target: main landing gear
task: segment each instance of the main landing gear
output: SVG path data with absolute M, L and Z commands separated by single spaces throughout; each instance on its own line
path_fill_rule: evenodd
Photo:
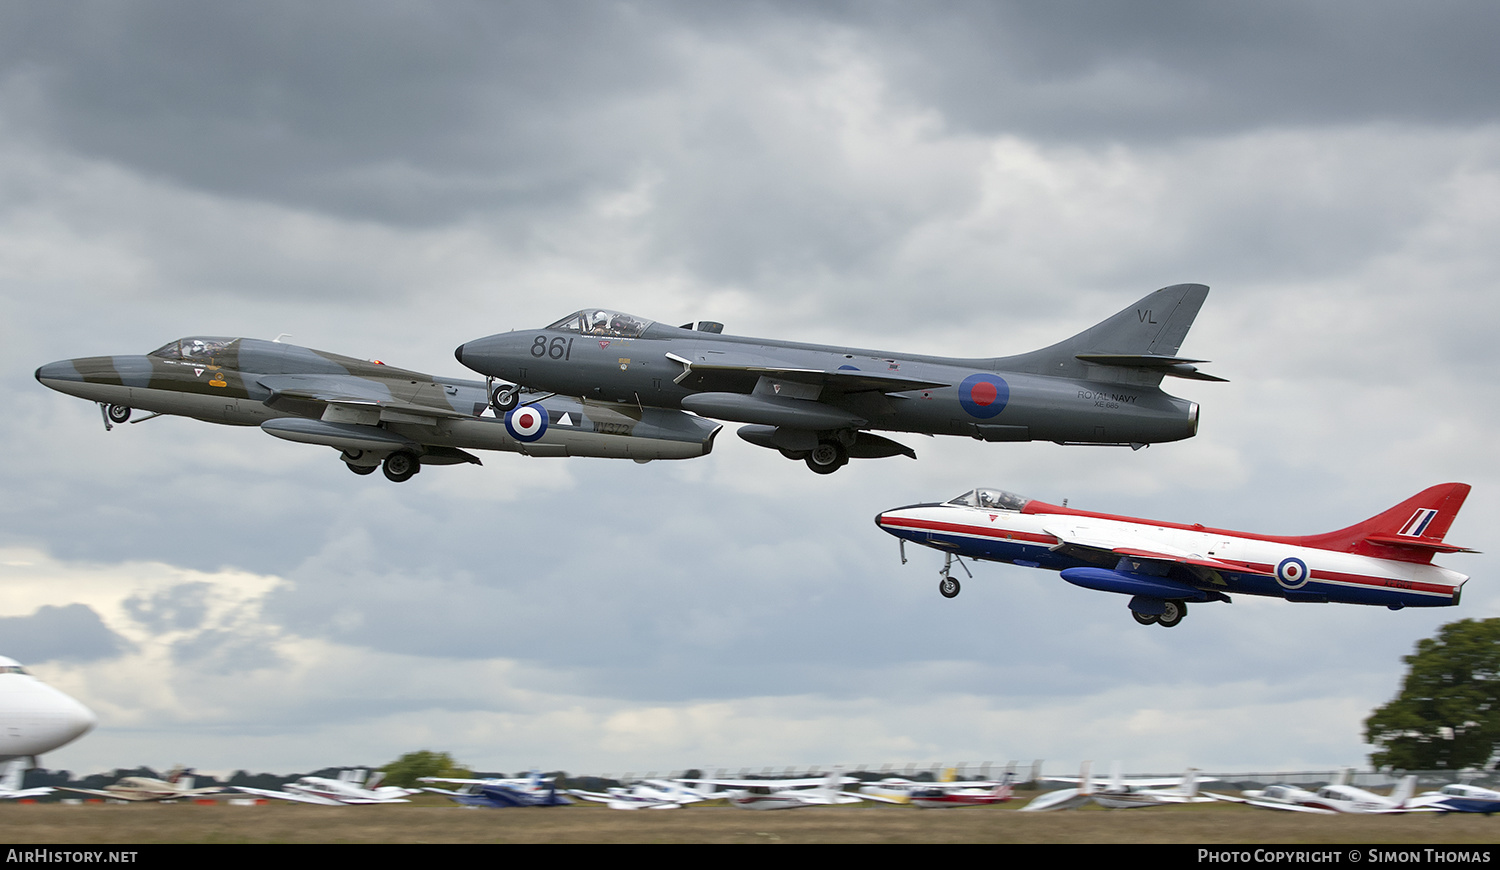
M 408 480 L 420 471 L 420 463 L 417 456 L 410 452 L 402 450 L 389 454 L 385 459 L 383 465 L 383 472 L 389 480 L 399 483 Z
M 372 462 L 362 462 L 364 455 L 364 450 L 343 450 L 340 454 L 341 459 L 352 473 L 363 476 L 373 473 L 379 465 L 378 461 Z
M 351 472 L 362 476 L 372 474 L 377 468 L 381 468 L 388 479 L 398 483 L 408 480 L 421 471 L 420 460 L 417 455 L 409 451 L 401 450 L 386 455 L 383 461 L 378 458 L 369 456 L 362 450 L 342 450 L 339 457 Z
M 940 572 L 939 592 L 944 597 L 950 599 L 957 597 L 961 590 L 961 586 L 958 580 L 950 575 L 952 564 L 956 562 L 965 572 L 968 577 L 972 580 L 972 574 L 962 562 L 951 553 L 945 553 L 944 564 Z
M 849 460 L 848 450 L 843 444 L 835 440 L 822 440 L 815 448 L 806 455 L 805 460 L 807 465 L 813 472 L 821 474 L 831 474 L 846 465 Z
M 1185 601 L 1175 600 L 1162 601 L 1164 611 L 1160 614 L 1146 614 L 1132 609 L 1131 613 L 1136 622 L 1142 625 L 1158 624 L 1167 628 L 1175 627 L 1185 618 L 1187 611 L 1187 605 Z

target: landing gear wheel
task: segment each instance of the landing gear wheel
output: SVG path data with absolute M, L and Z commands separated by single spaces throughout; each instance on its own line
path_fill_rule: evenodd
M 797 461 L 807 460 L 810 451 L 794 451 L 781 448 L 777 450 L 786 458 L 790 460 Z
M 106 414 L 111 423 L 122 424 L 128 422 L 132 414 L 132 409 L 128 406 L 113 404 L 109 404 L 106 410 Z
M 383 472 L 388 479 L 394 482 L 405 482 L 420 471 L 420 462 L 415 455 L 406 451 L 398 451 L 387 456 L 383 464 Z
M 346 462 L 346 466 L 351 472 L 362 476 L 371 474 L 376 470 L 377 466 L 373 465 L 357 465 Z
M 1174 601 L 1170 600 L 1165 602 L 1165 610 L 1158 619 L 1158 624 L 1168 628 L 1173 627 L 1180 623 L 1185 616 L 1187 611 L 1186 603 L 1181 601 Z
M 940 579 L 938 588 L 941 595 L 946 598 L 951 599 L 959 595 L 961 588 L 959 581 L 951 576 L 945 576 Z
M 1156 615 L 1144 614 L 1131 610 L 1131 615 L 1138 624 L 1145 625 L 1149 625 L 1156 624 L 1160 618 Z
M 497 412 L 503 414 L 515 408 L 519 402 L 519 387 L 511 386 L 502 386 L 496 388 L 491 395 L 491 404 Z
M 836 471 L 848 462 L 848 454 L 846 448 L 837 441 L 826 440 L 821 442 L 805 458 L 806 465 L 813 471 L 820 474 L 829 474 Z

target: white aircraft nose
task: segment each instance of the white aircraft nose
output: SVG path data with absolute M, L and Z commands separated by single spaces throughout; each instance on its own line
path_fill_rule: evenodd
M 71 742 L 94 728 L 97 723 L 97 717 L 94 712 L 77 701 L 73 701 L 73 709 L 64 713 L 59 724 L 60 731 L 64 733 L 63 742 Z

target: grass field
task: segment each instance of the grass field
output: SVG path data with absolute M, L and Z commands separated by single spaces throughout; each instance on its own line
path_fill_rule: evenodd
M 728 807 L 697 807 L 667 811 L 622 812 L 591 806 L 497 810 L 415 805 L 333 808 L 293 805 L 252 806 L 161 804 L 67 806 L 54 804 L 0 806 L 0 821 L 7 841 L 26 844 L 291 843 L 1126 843 L 1191 844 L 1493 844 L 1500 840 L 1500 819 L 1476 815 L 1321 816 L 1260 810 L 1225 804 L 1110 811 L 1097 808 L 1030 815 L 997 807 L 933 810 L 892 807 L 831 807 L 757 813 Z

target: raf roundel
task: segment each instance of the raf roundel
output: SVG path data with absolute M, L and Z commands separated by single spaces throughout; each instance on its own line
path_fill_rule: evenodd
M 548 414 L 545 408 L 540 405 L 527 405 L 510 411 L 505 417 L 505 427 L 510 436 L 519 442 L 533 442 L 542 437 L 548 426 Z
M 1005 380 L 995 375 L 980 373 L 965 378 L 959 386 L 959 403 L 970 416 L 981 419 L 988 419 L 997 416 L 1005 407 L 1009 399 L 1009 386 Z
M 1309 572 L 1305 562 L 1298 558 L 1290 557 L 1282 560 L 1276 567 L 1275 574 L 1278 584 L 1288 589 L 1297 589 L 1305 585 L 1309 577 Z

